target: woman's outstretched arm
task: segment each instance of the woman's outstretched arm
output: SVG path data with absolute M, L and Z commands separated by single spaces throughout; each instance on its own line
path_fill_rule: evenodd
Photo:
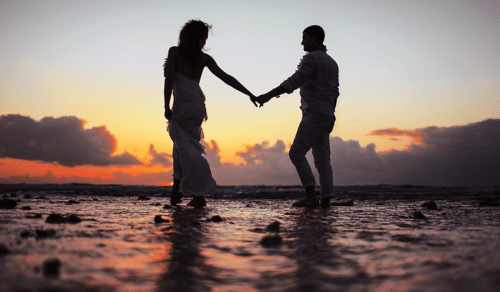
M 207 66 L 212 73 L 224 82 L 235 89 L 249 96 L 251 101 L 253 102 L 256 107 L 258 106 L 255 102 L 255 96 L 240 83 L 237 79 L 226 73 L 219 67 L 213 58 L 208 55 L 204 55 L 208 58 L 207 65 Z

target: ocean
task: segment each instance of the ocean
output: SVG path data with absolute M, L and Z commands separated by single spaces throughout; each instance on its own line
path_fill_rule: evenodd
M 187 207 L 188 197 L 176 207 L 168 206 L 171 187 L 73 184 L 55 185 L 21 185 L 0 185 L 0 291 L 328 291 L 499 291 L 500 278 L 500 187 L 435 187 L 404 185 L 338 186 L 331 208 L 297 208 L 290 205 L 304 195 L 301 186 L 218 186 L 216 192 L 206 196 L 207 206 L 203 208 Z

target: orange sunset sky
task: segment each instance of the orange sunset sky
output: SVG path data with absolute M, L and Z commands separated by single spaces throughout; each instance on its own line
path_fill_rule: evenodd
M 236 78 L 257 96 L 278 85 L 293 73 L 304 53 L 300 44 L 303 29 L 312 24 L 322 25 L 326 33 L 325 44 L 340 68 L 340 94 L 336 114 L 338 119 L 330 138 L 335 185 L 362 184 L 483 185 L 500 184 L 497 178 L 500 168 L 500 66 L 498 60 L 500 45 L 500 3 L 490 0 L 374 1 L 115 1 L 8 1 L 1 1 L 0 40 L 0 183 L 86 183 L 164 185 L 171 182 L 172 146 L 163 112 L 163 62 L 169 47 L 176 45 L 181 27 L 188 19 L 200 19 L 214 26 L 205 48 L 223 70 Z M 229 87 L 206 70 L 200 84 L 206 96 L 208 120 L 203 126 L 207 156 L 218 184 L 300 184 L 299 179 L 288 157 L 288 150 L 301 117 L 299 91 L 274 99 L 262 108 L 255 108 L 244 95 Z

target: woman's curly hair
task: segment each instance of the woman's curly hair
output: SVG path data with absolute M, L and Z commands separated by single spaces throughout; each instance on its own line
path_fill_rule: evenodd
M 200 20 L 196 20 L 192 19 L 185 23 L 180 32 L 178 43 L 178 47 L 181 53 L 185 58 L 187 62 L 194 66 L 197 62 L 203 47 L 200 47 L 200 39 L 206 39 L 210 30 L 211 30 L 212 26 Z M 164 68 L 164 74 L 166 78 L 166 70 L 167 66 L 168 58 L 166 58 L 163 66 Z
M 195 64 L 203 47 L 200 46 L 200 39 L 206 39 L 210 30 L 212 26 L 200 20 L 189 20 L 181 29 L 178 42 L 178 46 L 181 52 L 185 57 L 187 61 L 193 65 Z

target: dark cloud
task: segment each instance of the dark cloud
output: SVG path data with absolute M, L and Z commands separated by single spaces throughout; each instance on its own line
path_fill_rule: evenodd
M 12 158 L 30 160 L 38 160 L 51 163 L 55 162 L 65 166 L 90 165 L 102 166 L 111 165 L 123 165 L 142 164 L 138 159 L 127 152 L 119 155 L 114 155 L 116 148 L 116 138 L 103 126 L 88 129 L 84 129 L 85 121 L 73 116 L 69 116 L 57 118 L 45 117 L 38 122 L 30 117 L 18 115 L 1 115 L 0 120 L 0 158 Z
M 415 130 L 405 131 L 409 137 L 415 137 L 417 132 L 419 137 L 407 150 L 371 155 L 379 160 L 364 159 L 366 165 L 360 167 L 366 171 L 358 172 L 358 178 L 352 168 L 347 165 L 343 165 L 347 172 L 343 174 L 339 171 L 335 174 L 341 178 L 341 183 L 348 184 L 355 182 L 373 184 L 381 183 L 396 184 L 410 184 L 452 186 L 495 185 L 500 184 L 499 174 L 500 170 L 500 119 L 491 119 L 462 126 L 444 127 L 429 127 Z M 332 162 L 336 165 L 341 165 L 340 161 L 345 164 L 344 157 L 337 159 L 332 152 Z M 345 147 L 344 143 L 333 143 L 332 148 L 333 152 Z M 372 146 L 368 145 L 365 149 L 358 148 L 357 152 L 361 154 Z M 385 130 L 378 130 L 380 134 Z

